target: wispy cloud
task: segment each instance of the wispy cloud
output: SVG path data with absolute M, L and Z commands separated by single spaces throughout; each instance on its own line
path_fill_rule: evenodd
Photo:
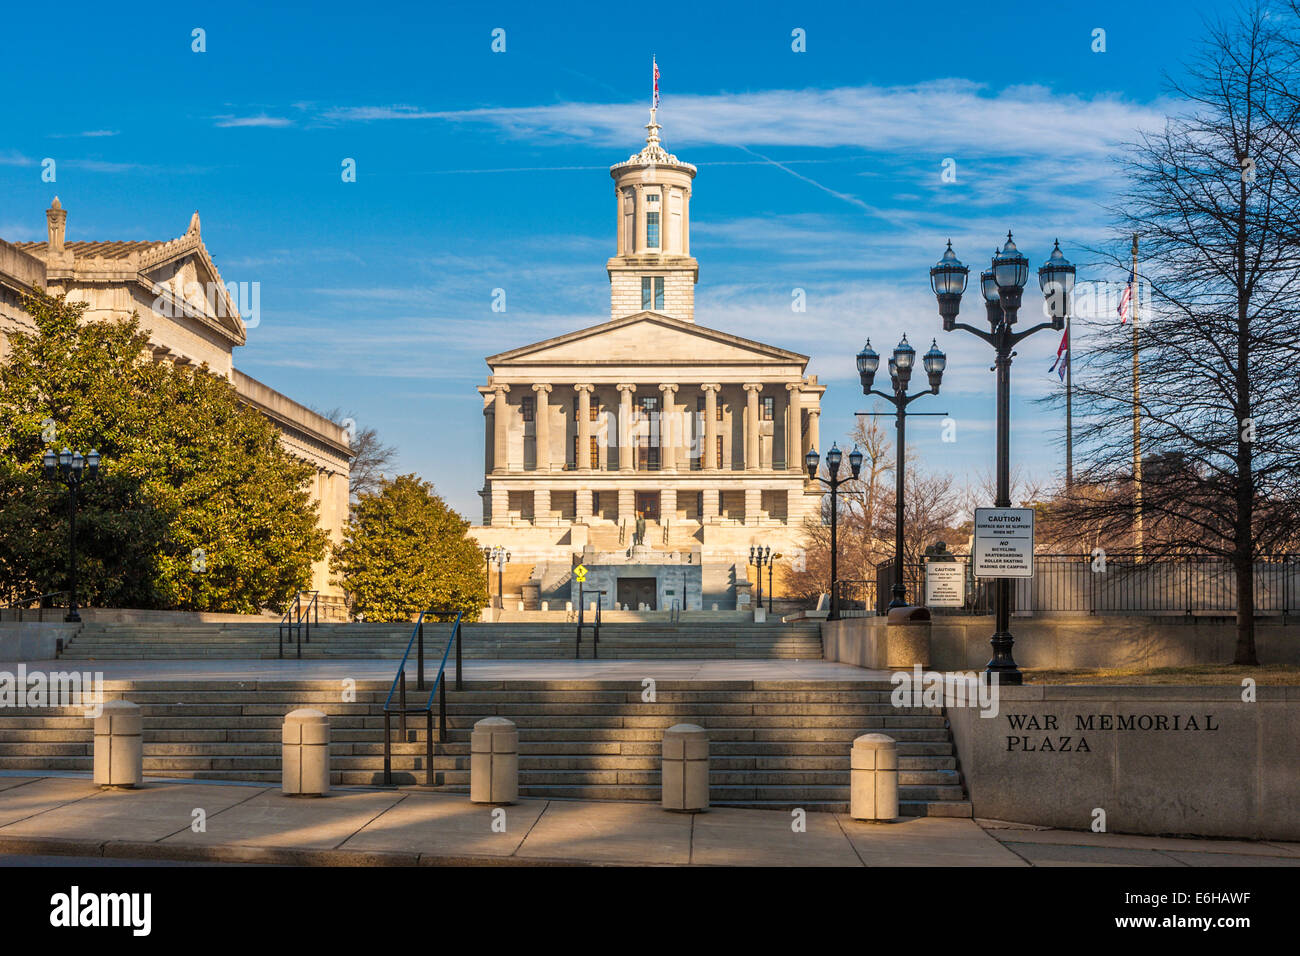
M 225 115 L 213 117 L 215 126 L 222 128 L 242 128 L 246 127 L 279 128 L 293 126 L 293 120 L 283 117 L 274 116 L 264 113 L 248 116 Z
M 110 137 L 120 135 L 120 131 L 99 129 L 101 130 L 91 130 L 72 133 L 57 133 L 49 134 L 51 138 L 59 139 L 72 138 L 97 138 Z

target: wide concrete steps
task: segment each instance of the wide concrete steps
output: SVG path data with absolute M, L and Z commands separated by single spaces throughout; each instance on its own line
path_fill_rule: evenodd
M 602 625 L 599 646 L 594 649 L 589 629 L 584 635 L 579 656 L 607 659 L 821 659 L 822 653 L 819 625 L 803 623 L 746 624 L 694 622 L 673 626 L 657 623 L 614 623 Z M 87 623 L 66 649 L 63 657 L 70 660 L 181 659 L 272 659 L 281 653 L 275 624 Z M 575 656 L 575 623 L 524 623 L 468 624 L 463 627 L 462 654 L 467 659 L 568 659 Z M 286 643 L 284 656 L 311 659 L 401 659 L 412 633 L 412 624 L 323 624 L 311 627 L 310 638 L 299 645 Z M 425 627 L 426 653 L 431 656 L 445 646 L 450 631 L 446 624 L 430 624 Z
M 654 701 L 643 700 L 639 681 L 467 681 L 463 691 L 448 690 L 447 740 L 439 740 L 435 718 L 433 771 L 436 788 L 463 793 L 469 786 L 469 735 L 474 723 L 486 716 L 506 716 L 520 727 L 520 789 L 524 796 L 576 799 L 659 800 L 661 733 L 672 724 L 689 721 L 706 727 L 710 733 L 712 801 L 722 806 L 847 808 L 850 742 L 862 732 L 884 732 L 899 742 L 901 812 L 916 815 L 971 815 L 945 718 L 939 708 L 896 708 L 889 705 L 890 685 L 884 682 L 740 681 L 658 682 Z M 339 785 L 375 785 L 383 783 L 385 682 L 358 681 L 354 699 L 341 700 L 341 685 L 332 681 L 120 681 L 107 684 L 107 696 L 130 699 L 142 706 L 145 774 L 155 777 L 239 780 L 274 783 L 280 779 L 280 728 L 284 713 L 303 705 L 330 714 L 332 779 Z M 91 770 L 93 751 L 91 722 L 77 711 L 6 708 L 0 715 L 0 770 Z M 426 777 L 425 718 L 412 715 L 404 734 L 396 714 L 392 717 L 391 771 L 395 783 L 424 785 Z M 411 685 L 407 702 L 419 699 Z

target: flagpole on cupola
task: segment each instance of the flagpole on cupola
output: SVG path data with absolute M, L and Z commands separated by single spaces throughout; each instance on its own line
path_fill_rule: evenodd
M 1137 278 L 1138 258 L 1138 234 L 1134 232 L 1132 236 L 1131 253 L 1132 258 L 1131 271 L 1132 348 L 1133 458 L 1134 500 L 1135 508 L 1134 539 L 1137 560 L 1141 560 L 1144 542 L 1142 504 L 1142 469 L 1140 427 L 1140 398 L 1139 379 L 1138 282 Z

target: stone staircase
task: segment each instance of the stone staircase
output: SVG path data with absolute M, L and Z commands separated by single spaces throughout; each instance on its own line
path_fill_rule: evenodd
M 818 623 L 721 623 L 683 620 L 675 627 L 665 623 L 603 623 L 598 652 L 600 659 L 785 659 L 820 660 L 823 654 Z M 87 623 L 64 651 L 64 660 L 265 659 L 277 657 L 277 626 L 261 623 L 165 623 Z M 574 659 L 576 625 L 571 622 L 463 624 L 463 656 L 467 659 Z M 412 624 L 351 624 L 313 625 L 310 642 L 302 644 L 303 659 L 400 659 L 411 635 Z M 426 654 L 445 645 L 450 625 L 429 623 L 425 627 Z M 593 656 L 589 629 L 583 637 L 582 658 Z M 285 657 L 297 657 L 297 648 L 286 646 Z
M 437 788 L 467 793 L 469 778 L 469 734 L 474 722 L 488 716 L 506 716 L 520 727 L 520 794 L 531 797 L 658 801 L 662 730 L 678 722 L 694 722 L 708 729 L 711 740 L 711 793 L 715 805 L 832 810 L 847 809 L 850 742 L 862 732 L 885 732 L 899 741 L 902 815 L 971 816 L 943 710 L 936 708 L 894 708 L 889 701 L 891 685 L 884 681 L 658 681 L 655 703 L 643 702 L 641 681 L 467 681 L 463 691 L 448 690 L 449 741 L 434 744 Z M 341 786 L 382 784 L 383 708 L 389 682 L 358 681 L 355 703 L 342 703 L 339 682 L 329 681 L 107 681 L 106 697 L 130 699 L 143 707 L 145 775 L 159 777 L 279 782 L 282 715 L 308 705 L 330 715 L 333 781 Z M 8 708 L 0 713 L 0 770 L 92 770 L 92 722 L 73 709 L 33 711 Z M 403 785 L 424 784 L 424 719 L 415 716 L 403 741 L 394 716 L 394 779 Z

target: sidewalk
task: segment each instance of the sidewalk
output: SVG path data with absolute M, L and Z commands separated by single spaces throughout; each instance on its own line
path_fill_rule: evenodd
M 298 865 L 614 865 L 875 866 L 1300 866 L 1300 844 L 1162 838 L 1038 829 L 964 819 L 911 818 L 892 824 L 865 824 L 841 814 L 808 812 L 805 832 L 793 832 L 790 812 L 719 808 L 700 814 L 671 814 L 653 804 L 525 799 L 505 809 L 471 804 L 464 794 L 340 787 L 323 798 L 285 798 L 275 786 L 148 780 L 139 791 L 99 790 L 87 776 L 0 776 L 0 853 Z

